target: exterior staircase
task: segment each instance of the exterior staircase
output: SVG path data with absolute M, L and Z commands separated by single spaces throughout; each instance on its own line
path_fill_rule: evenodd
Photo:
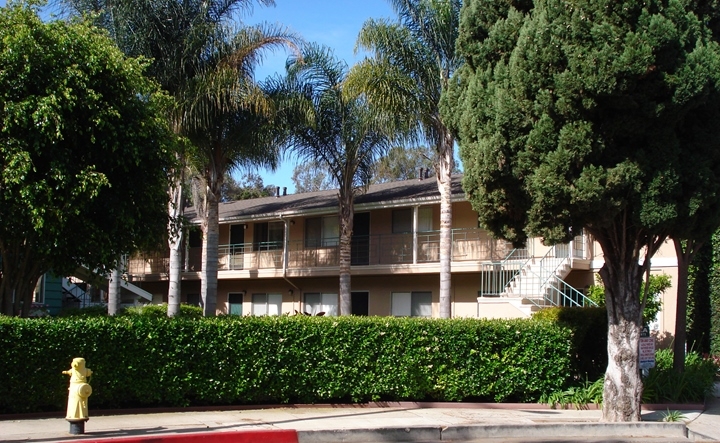
M 564 280 L 572 270 L 568 245 L 559 245 L 549 249 L 547 253 L 541 257 L 530 256 L 521 264 L 515 259 L 492 264 L 492 268 L 488 269 L 494 291 L 485 291 L 487 284 L 481 282 L 481 292 L 477 302 L 481 305 L 490 303 L 497 304 L 503 303 L 511 305 L 520 312 L 521 316 L 528 317 L 534 312 L 546 307 L 557 306 L 595 306 L 593 302 L 576 289 L 567 284 Z
M 108 281 L 107 277 L 95 274 L 83 267 L 79 267 L 68 278 L 63 278 L 62 285 L 63 292 L 72 305 L 79 308 L 106 304 L 98 298 L 98 294 L 94 298 L 88 288 L 94 285 L 97 291 L 100 287 L 107 291 Z M 153 298 L 152 294 L 133 284 L 123 279 L 120 284 L 120 286 L 130 292 L 135 296 L 136 300 L 144 299 L 151 303 Z

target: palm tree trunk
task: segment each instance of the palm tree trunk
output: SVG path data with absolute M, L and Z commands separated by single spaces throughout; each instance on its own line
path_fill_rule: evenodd
M 108 295 L 108 315 L 113 316 L 117 315 L 119 312 L 121 297 L 121 289 L 120 282 L 121 274 L 119 268 L 120 264 L 119 262 L 115 269 L 111 273 L 109 282 Z
M 183 185 L 183 177 L 178 177 L 170 190 L 169 214 L 170 214 L 168 246 L 170 251 L 169 264 L 168 312 L 167 313 L 168 317 L 173 317 L 179 313 L 179 309 L 181 293 L 181 271 L 182 251 L 184 232 L 181 225 L 181 220 L 184 212 Z
M 219 232 L 219 210 L 220 190 L 222 186 L 222 173 L 214 173 L 212 171 L 206 179 L 207 185 L 205 191 L 206 212 L 203 222 L 203 234 L 201 289 L 201 294 L 203 305 L 203 316 L 216 316 L 218 276 L 218 254 Z
M 351 241 L 352 237 L 354 209 L 352 191 L 345 190 L 339 197 L 340 209 L 340 223 L 339 268 L 339 295 L 340 303 L 339 316 L 351 315 L 351 275 L 350 271 L 351 265 Z
M 452 186 L 452 179 L 451 175 L 454 168 L 454 152 L 452 136 L 446 131 L 439 147 L 438 160 L 436 166 L 436 174 L 439 192 L 441 197 L 440 212 L 440 280 L 439 303 L 439 318 L 450 318 L 452 314 L 451 307 L 452 300 L 451 295 L 451 271 L 452 249 L 452 203 L 451 198 Z

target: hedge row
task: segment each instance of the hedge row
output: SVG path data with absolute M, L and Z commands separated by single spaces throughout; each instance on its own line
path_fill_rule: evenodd
M 571 330 L 547 322 L 457 319 L 441 320 L 371 317 L 326 318 L 301 316 L 261 317 L 226 317 L 206 319 L 156 319 L 137 317 L 28 319 L 0 317 L 0 413 L 62 410 L 66 403 L 68 380 L 62 373 L 74 357 L 85 357 L 88 367 L 93 370 L 91 408 L 289 403 L 352 402 L 389 400 L 482 401 L 534 401 L 544 392 L 554 391 L 564 386 L 571 374 Z
M 595 380 L 604 374 L 608 364 L 607 345 L 608 324 L 606 307 L 550 307 L 537 312 L 533 315 L 533 319 L 554 322 L 561 326 L 567 327 L 573 331 L 572 342 L 572 366 L 573 378 L 579 381 L 588 380 Z

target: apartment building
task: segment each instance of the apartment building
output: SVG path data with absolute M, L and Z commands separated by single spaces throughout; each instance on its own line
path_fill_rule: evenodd
M 275 196 L 220 204 L 220 226 L 217 313 L 232 315 L 274 315 L 299 313 L 337 315 L 339 279 L 338 198 L 335 190 L 289 195 L 279 190 Z M 351 271 L 352 313 L 357 315 L 434 317 L 438 314 L 440 196 L 434 178 L 421 178 L 371 186 L 355 199 L 355 208 Z M 587 236 L 578 236 L 569 244 L 547 247 L 538 239 L 531 239 L 525 248 L 516 249 L 506 241 L 495 239 L 478 224 L 477 214 L 465 198 L 461 186 L 461 176 L 454 176 L 452 188 L 453 221 L 452 228 L 452 313 L 453 317 L 500 318 L 528 317 L 537 310 L 550 305 L 587 306 L 590 302 L 582 295 L 603 263 L 599 248 Z M 153 303 L 167 302 L 168 255 L 160 253 L 136 256 L 127 262 L 127 282 L 151 294 Z M 191 229 L 185 249 L 181 288 L 183 303 L 200 304 L 201 236 L 199 229 Z M 666 272 L 675 280 L 676 262 L 672 248 L 663 248 L 653 263 L 653 272 Z M 674 326 L 674 288 L 664 296 L 664 309 L 656 329 L 670 332 Z

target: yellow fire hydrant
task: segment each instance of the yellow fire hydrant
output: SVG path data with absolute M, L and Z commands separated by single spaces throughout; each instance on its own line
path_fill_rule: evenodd
M 88 377 L 92 376 L 92 371 L 84 366 L 86 363 L 84 358 L 73 358 L 71 365 L 71 369 L 61 372 L 71 376 L 70 380 L 66 420 L 70 422 L 70 434 L 84 434 L 84 426 L 86 421 L 89 420 L 88 409 L 88 398 L 92 393 L 92 388 L 87 382 Z

